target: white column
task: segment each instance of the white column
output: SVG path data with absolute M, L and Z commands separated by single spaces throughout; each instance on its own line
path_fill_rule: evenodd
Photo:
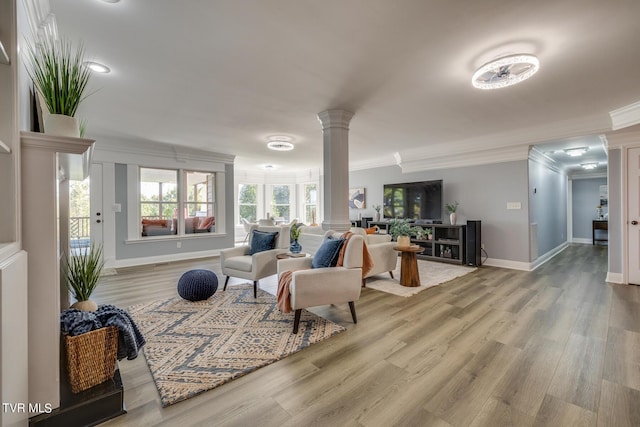
M 349 179 L 349 169 L 348 142 L 349 124 L 354 114 L 344 110 L 327 110 L 318 114 L 318 118 L 322 125 L 323 129 L 324 198 L 324 219 L 321 226 L 325 230 L 348 231 L 351 225 L 349 217 L 348 199 Z

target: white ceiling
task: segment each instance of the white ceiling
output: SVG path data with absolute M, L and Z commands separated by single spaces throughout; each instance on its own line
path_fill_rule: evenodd
M 91 58 L 112 68 L 110 75 L 96 75 L 91 85 L 99 91 L 87 98 L 78 115 L 88 120 L 88 136 L 99 139 L 147 140 L 191 146 L 236 155 L 236 166 L 243 170 L 257 170 L 263 164 L 273 164 L 282 170 L 322 168 L 322 132 L 316 113 L 336 107 L 354 112 L 350 133 L 350 165 L 396 163 L 394 153 L 407 157 L 432 147 L 509 146 L 547 142 L 566 143 L 565 138 L 601 133 L 611 129 L 609 112 L 640 100 L 640 0 L 585 1 L 581 0 L 540 0 L 536 1 L 490 0 L 459 2 L 440 0 L 323 0 L 224 0 L 220 1 L 122 0 L 115 4 L 97 0 L 49 0 L 60 34 L 83 42 Z M 482 91 L 471 87 L 470 79 L 475 69 L 492 58 L 509 53 L 531 53 L 540 57 L 541 70 L 527 82 L 497 91 Z M 268 135 L 291 135 L 297 148 L 289 152 L 272 152 L 265 147 Z

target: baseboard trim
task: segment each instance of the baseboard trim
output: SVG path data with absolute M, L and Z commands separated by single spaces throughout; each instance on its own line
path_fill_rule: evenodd
M 572 243 L 588 244 L 592 244 L 593 243 L 592 239 L 586 238 L 573 238 L 572 241 Z
M 605 281 L 611 283 L 622 284 L 626 284 L 623 280 L 623 275 L 624 274 L 620 273 L 607 272 L 606 278 Z
M 531 263 L 531 271 L 536 269 L 551 259 L 564 250 L 569 246 L 569 242 L 564 242 L 555 248 L 549 251 L 543 255 L 539 257 Z
M 482 264 L 482 266 L 487 266 L 503 268 L 512 269 L 517 270 L 530 271 L 530 263 L 508 260 L 491 258 L 487 258 Z
M 145 257 L 114 260 L 112 264 L 104 266 L 108 273 L 113 269 L 138 266 L 152 264 L 179 261 L 193 259 L 213 257 L 219 256 L 222 249 L 215 249 L 215 250 L 181 253 Z

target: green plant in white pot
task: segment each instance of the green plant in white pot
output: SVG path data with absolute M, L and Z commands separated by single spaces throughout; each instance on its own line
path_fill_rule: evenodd
M 81 43 L 74 51 L 70 41 L 64 39 L 54 40 L 45 37 L 35 44 L 26 43 L 27 71 L 33 81 L 37 95 L 43 104 L 42 109 L 47 108 L 47 112 L 43 111 L 44 127 L 45 133 L 53 135 L 80 137 L 80 124 L 75 115 L 80 104 L 88 94 L 86 93 L 87 85 L 92 74 L 92 70 L 85 64 L 84 47 Z
M 395 218 L 390 221 L 389 233 L 391 234 L 392 238 L 398 242 L 398 246 L 407 247 L 405 246 L 410 246 L 410 237 L 412 233 L 412 227 L 411 222 L 407 219 L 401 219 Z
M 97 285 L 104 266 L 102 246 L 91 244 L 90 248 L 85 248 L 81 250 L 79 254 L 70 256 L 65 254 L 64 259 L 66 270 L 67 285 L 69 289 L 76 301 L 71 307 L 84 311 L 96 311 L 97 305 L 90 297 Z
M 459 205 L 460 204 L 456 201 L 452 202 L 454 203 L 449 203 L 445 204 L 445 206 L 450 215 L 450 219 L 451 225 L 456 225 L 457 217 L 457 216 L 456 212 Z

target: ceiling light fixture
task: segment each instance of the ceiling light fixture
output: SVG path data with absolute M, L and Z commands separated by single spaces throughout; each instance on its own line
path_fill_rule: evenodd
M 92 71 L 105 74 L 111 72 L 110 68 L 100 63 L 91 61 L 85 61 L 84 64 L 89 67 Z
M 576 148 L 573 148 L 564 150 L 566 154 L 572 157 L 577 157 L 581 156 L 587 152 L 589 148 L 587 147 L 580 147 Z
M 505 56 L 489 62 L 480 67 L 473 75 L 472 80 L 472 85 L 477 88 L 482 89 L 497 89 L 513 85 L 521 82 L 533 76 L 539 70 L 539 61 L 536 56 L 528 54 L 518 54 Z
M 275 136 L 268 137 L 268 141 L 267 147 L 272 150 L 281 151 L 289 151 L 294 149 L 294 144 L 291 142 L 293 138 L 286 136 L 280 135 Z
M 274 170 L 275 168 L 275 166 L 270 164 L 266 164 L 268 165 L 265 165 L 262 167 L 266 170 Z
M 587 170 L 589 170 L 594 169 L 598 167 L 598 163 L 597 163 L 591 162 L 593 163 L 585 163 L 581 164 L 581 167 Z

